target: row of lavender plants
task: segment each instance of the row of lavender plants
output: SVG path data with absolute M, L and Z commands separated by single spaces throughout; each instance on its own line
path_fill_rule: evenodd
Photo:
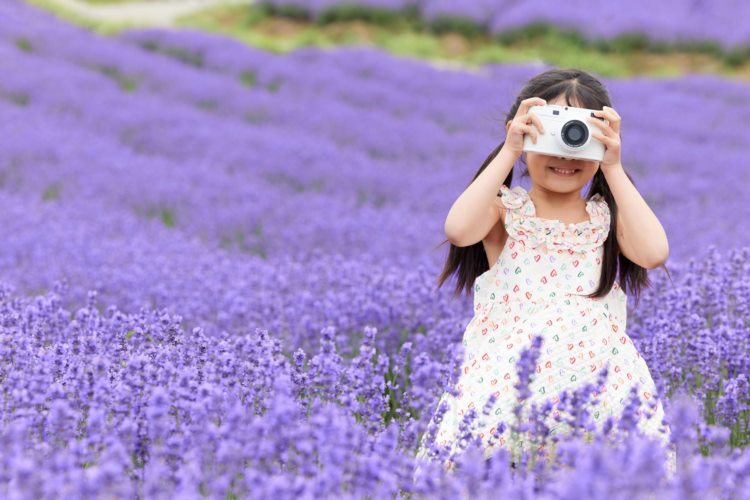
M 679 454 L 678 468 L 671 477 L 665 473 L 664 451 L 654 441 L 637 434 L 635 415 L 639 400 L 632 395 L 620 420 L 609 420 L 593 441 L 582 437 L 592 426 L 589 416 L 580 410 L 593 386 L 586 386 L 564 398 L 559 410 L 575 433 L 556 443 L 556 463 L 528 453 L 510 465 L 511 455 L 502 448 L 485 462 L 477 443 L 468 435 L 452 473 L 445 474 L 439 461 L 421 463 L 416 475 L 412 453 L 421 432 L 417 421 L 405 414 L 384 424 L 382 416 L 389 404 L 380 377 L 388 362 L 375 348 L 376 328 L 366 328 L 358 355 L 345 364 L 335 347 L 336 329 L 321 330 L 321 349 L 311 357 L 299 349 L 291 358 L 281 355 L 281 344 L 264 330 L 236 331 L 222 338 L 208 336 L 199 327 L 189 332 L 180 327 L 181 317 L 155 310 L 125 313 L 112 306 L 99 313 L 97 294 L 89 293 L 85 304 L 73 311 L 60 307 L 68 287 L 57 282 L 52 291 L 32 297 L 19 296 L 7 284 L 0 287 L 1 355 L 0 376 L 3 382 L 0 487 L 4 498 L 246 498 L 334 496 L 338 497 L 451 496 L 492 497 L 501 489 L 508 498 L 596 498 L 619 493 L 638 498 L 656 494 L 670 498 L 703 495 L 719 498 L 744 498 L 750 484 L 750 454 L 729 446 L 727 428 L 705 425 L 693 400 L 682 392 L 669 408 L 673 443 Z M 427 386 L 435 374 L 434 365 L 404 345 L 393 368 L 403 374 L 410 365 L 414 377 Z M 539 343 L 521 356 L 525 374 L 533 374 Z M 532 425 L 534 439 L 547 440 L 549 431 L 536 423 L 511 424 L 517 431 Z M 528 376 L 519 380 L 519 392 L 527 388 Z M 438 450 L 437 459 L 445 459 L 445 450 Z
M 442 256 L 431 249 L 441 241 L 444 212 L 500 137 L 503 114 L 523 80 L 542 69 L 534 66 L 488 66 L 479 74 L 448 72 L 367 49 L 299 50 L 285 56 L 268 54 L 217 36 L 195 32 L 133 31 L 108 40 L 63 23 L 18 1 L 0 4 L 0 220 L 6 236 L 0 251 L 0 380 L 4 386 L 0 415 L 1 495 L 35 497 L 129 496 L 164 497 L 289 496 L 490 493 L 504 484 L 511 493 L 562 496 L 577 487 L 616 488 L 623 470 L 649 470 L 636 491 L 733 493 L 746 486 L 748 425 L 748 236 L 734 229 L 749 208 L 742 202 L 744 133 L 740 125 L 748 87 L 709 76 L 659 81 L 607 81 L 624 122 L 624 161 L 670 234 L 672 280 L 653 272 L 654 286 L 629 321 L 629 331 L 666 398 L 681 389 L 691 397 L 665 405 L 676 441 L 682 442 L 680 467 L 672 483 L 662 478 L 657 450 L 641 440 L 614 447 L 574 444 L 546 474 L 538 465 L 511 473 L 506 454 L 484 464 L 470 449 L 453 476 L 431 467 L 414 483 L 414 452 L 441 392 L 447 388 L 460 358 L 459 339 L 471 313 L 470 297 L 454 300 L 447 289 L 433 289 Z
M 750 27 L 743 21 L 750 12 L 750 5 L 740 0 L 729 0 L 720 2 L 668 0 L 656 3 L 643 1 L 628 2 L 627 6 L 619 2 L 597 2 L 593 0 L 580 0 L 563 4 L 550 0 L 537 0 L 520 2 L 515 0 L 472 0 L 461 2 L 446 0 L 260 0 L 257 5 L 269 13 L 312 19 L 323 22 L 342 19 L 364 19 L 376 22 L 391 22 L 400 17 L 408 17 L 435 30 L 453 29 L 469 33 L 480 33 L 506 38 L 530 27 L 552 27 L 581 34 L 586 40 L 599 42 L 606 46 L 606 42 L 620 37 L 623 43 L 652 45 L 656 48 L 665 49 L 670 45 L 701 47 L 707 50 L 734 50 L 737 55 L 745 54 L 750 46 Z

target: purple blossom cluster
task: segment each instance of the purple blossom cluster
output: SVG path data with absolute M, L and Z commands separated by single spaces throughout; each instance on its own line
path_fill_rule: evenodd
M 693 258 L 670 267 L 678 277 L 670 280 L 663 276 L 653 282 L 651 291 L 637 310 L 630 315 L 628 333 L 648 363 L 660 394 L 670 395 L 680 387 L 695 395 L 701 403 L 701 411 L 706 421 L 712 424 L 719 423 L 731 430 L 731 444 L 746 445 L 750 436 L 748 404 L 750 396 L 747 380 L 750 373 L 750 339 L 748 335 L 749 299 L 747 277 L 750 273 L 750 248 L 731 248 L 722 254 L 714 244 L 709 246 L 702 259 Z
M 269 5 L 277 9 L 290 8 L 307 13 L 311 18 L 319 19 L 332 9 L 355 6 L 365 9 L 394 11 L 399 13 L 414 12 L 427 22 L 434 22 L 440 18 L 459 18 L 469 20 L 486 33 L 496 35 L 506 31 L 525 27 L 534 23 L 545 23 L 561 29 L 577 31 L 589 39 L 610 39 L 622 35 L 640 34 L 654 41 L 674 43 L 714 42 L 726 49 L 750 46 L 750 28 L 744 20 L 750 13 L 750 6 L 741 0 L 725 0 L 718 2 L 703 0 L 668 0 L 656 3 L 641 1 L 624 3 L 618 2 L 598 2 L 591 0 L 568 1 L 563 6 L 552 0 L 517 1 L 513 0 L 473 0 L 462 2 L 441 0 L 262 0 L 261 4 Z
M 110 305 L 103 313 L 94 290 L 76 311 L 61 307 L 68 287 L 59 281 L 50 292 L 33 296 L 20 295 L 8 285 L 0 286 L 0 377 L 4 386 L 0 436 L 2 463 L 0 489 L 4 497 L 38 498 L 137 497 L 248 497 L 328 495 L 390 497 L 399 493 L 488 495 L 505 484 L 514 497 L 538 493 L 555 499 L 593 488 L 605 495 L 626 486 L 635 496 L 656 492 L 674 496 L 686 492 L 720 492 L 725 497 L 736 497 L 750 486 L 750 454 L 728 449 L 726 429 L 704 426 L 693 399 L 682 393 L 670 409 L 674 445 L 681 454 L 672 482 L 664 480 L 664 450 L 655 442 L 636 433 L 634 415 L 639 399 L 634 396 L 618 423 L 610 420 L 592 442 L 576 432 L 556 443 L 557 468 L 552 468 L 545 457 L 526 453 L 510 467 L 510 454 L 504 449 L 484 460 L 473 441 L 455 459 L 453 474 L 444 475 L 435 461 L 422 464 L 424 475 L 412 480 L 413 450 L 419 431 L 418 421 L 402 414 L 385 424 L 382 417 L 390 404 L 380 374 L 389 364 L 392 372 L 420 371 L 423 361 L 412 357 L 408 342 L 391 361 L 375 348 L 376 329 L 367 328 L 357 354 L 346 364 L 335 348 L 336 328 L 322 329 L 320 350 L 310 359 L 302 349 L 286 356 L 279 341 L 261 329 L 211 337 L 198 327 L 189 332 L 180 326 L 182 319 L 163 310 L 145 309 L 127 314 Z M 590 386 L 562 400 L 561 412 L 575 414 Z M 574 429 L 591 429 L 587 416 L 578 414 L 570 422 Z M 538 355 L 538 344 L 533 345 L 521 364 L 533 365 Z M 524 424 L 516 427 L 544 439 L 546 434 Z M 608 440 L 616 426 L 626 436 L 613 443 Z M 697 446 L 710 444 L 713 453 L 704 457 Z M 391 388 L 406 387 L 399 376 Z M 626 481 L 621 472 L 630 470 L 634 477 Z M 696 483 L 696 470 L 703 480 Z
M 484 458 L 470 431 L 475 413 L 467 417 L 463 452 L 453 456 L 453 474 L 444 474 L 439 460 L 420 464 L 413 456 L 442 391 L 450 390 L 460 363 L 460 336 L 471 315 L 471 297 L 455 298 L 433 284 L 444 256 L 432 250 L 442 241 L 444 213 L 483 159 L 502 138 L 502 118 L 522 83 L 542 67 L 490 65 L 477 74 L 438 70 L 423 63 L 364 48 L 300 49 L 286 55 L 270 54 L 219 36 L 192 31 L 138 30 L 107 39 L 66 24 L 16 0 L 0 2 L 0 221 L 5 235 L 0 251 L 0 498 L 167 497 L 390 497 L 401 494 L 490 497 L 501 488 L 510 496 L 567 497 L 618 493 L 741 497 L 750 476 L 748 416 L 749 234 L 735 229 L 750 213 L 742 187 L 747 184 L 745 114 L 750 110 L 749 87 L 710 75 L 662 80 L 604 80 L 623 119 L 623 162 L 670 235 L 670 279 L 659 271 L 628 320 L 628 332 L 653 373 L 664 402 L 679 460 L 674 477 L 665 479 L 662 448 L 633 432 L 635 405 L 592 435 L 583 392 L 567 395 L 558 409 L 571 436 L 550 435 L 545 424 L 550 404 L 526 409 L 512 426 L 554 446 L 556 462 L 537 452 L 515 457 L 503 450 Z M 534 350 L 526 352 L 518 372 L 533 377 Z

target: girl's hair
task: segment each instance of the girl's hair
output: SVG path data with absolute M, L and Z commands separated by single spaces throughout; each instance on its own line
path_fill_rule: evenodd
M 568 69 L 550 69 L 530 79 L 523 88 L 506 116 L 506 123 L 514 118 L 522 101 L 531 97 L 539 97 L 549 102 L 564 93 L 567 105 L 572 106 L 571 101 L 574 97 L 581 107 L 600 110 L 605 106 L 612 107 L 608 92 L 599 80 L 590 74 L 580 69 Z M 604 248 L 600 286 L 589 298 L 602 297 L 609 293 L 613 286 L 617 272 L 619 259 L 619 282 L 624 293 L 631 287 L 636 298 L 636 308 L 640 296 L 641 288 L 650 286 L 647 270 L 631 261 L 621 253 L 615 236 L 617 232 L 617 205 L 600 167 L 593 177 L 586 197 L 587 201 L 595 194 L 601 194 L 610 208 L 611 218 L 609 235 L 603 244 Z M 458 296 L 463 290 L 468 294 L 473 287 L 476 278 L 490 268 L 482 241 L 466 247 L 460 247 L 450 244 L 450 249 L 442 272 L 437 281 L 438 289 L 452 273 L 458 273 L 454 296 Z M 472 183 L 503 148 L 504 140 L 489 154 L 471 181 Z M 512 169 L 502 184 L 509 187 L 513 178 Z M 529 176 L 527 166 L 521 176 Z M 633 182 L 632 177 L 625 171 L 627 177 Z M 666 266 L 662 265 L 665 270 L 669 276 Z M 447 238 L 441 244 L 448 242 Z

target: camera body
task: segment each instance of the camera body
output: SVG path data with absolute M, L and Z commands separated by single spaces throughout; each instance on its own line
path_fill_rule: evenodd
M 594 110 L 569 106 L 563 106 L 550 104 L 541 106 L 539 105 L 530 107 L 529 112 L 536 114 L 540 119 L 546 133 L 538 135 L 536 144 L 533 143 L 529 134 L 524 136 L 523 151 L 543 154 L 557 157 L 597 161 L 602 161 L 605 150 L 604 144 L 591 136 L 592 130 L 602 134 L 601 128 L 586 120 L 591 116 L 608 124 L 607 120 L 594 115 Z

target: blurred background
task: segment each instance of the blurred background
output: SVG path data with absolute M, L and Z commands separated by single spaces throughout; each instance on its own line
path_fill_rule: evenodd
M 4 213 L 16 227 L 13 246 L 4 252 L 6 278 L 28 290 L 47 290 L 58 278 L 68 277 L 72 295 L 82 300 L 90 287 L 122 307 L 160 306 L 182 311 L 186 318 L 228 328 L 251 319 L 292 336 L 294 346 L 311 345 L 299 323 L 311 331 L 331 322 L 346 327 L 377 316 L 381 328 L 398 330 L 388 318 L 411 308 L 440 304 L 461 318 L 469 312 L 471 297 L 448 298 L 450 286 L 432 287 L 448 252 L 442 227 L 448 210 L 485 158 L 504 137 L 504 116 L 526 80 L 546 68 L 572 66 L 588 70 L 603 80 L 623 121 L 623 162 L 636 185 L 669 233 L 671 264 L 681 265 L 710 247 L 742 248 L 750 234 L 736 229 L 750 214 L 745 198 L 748 181 L 746 113 L 749 105 L 750 27 L 741 21 L 750 9 L 744 2 L 683 0 L 597 4 L 581 0 L 560 10 L 554 2 L 374 0 L 349 1 L 133 0 L 14 0 L 2 3 L 3 78 L 0 87 L 4 153 L 0 185 L 23 219 Z M 321 293 L 338 296 L 303 317 L 287 314 L 287 300 L 311 302 Z M 443 308 L 406 321 L 407 328 L 428 327 L 446 316 Z M 227 262 L 221 278 L 208 279 L 195 263 L 202 258 L 214 273 L 216 258 Z M 347 286 L 359 307 L 341 311 L 340 295 Z M 392 277 L 399 292 L 372 283 L 378 275 Z M 419 284 L 413 293 L 402 278 L 414 274 Z M 256 306 L 271 301 L 278 314 Z
M 726 429 L 734 448 L 748 441 L 748 241 L 750 70 L 750 3 L 738 0 L 632 0 L 627 2 L 478 0 L 273 0 L 2 0 L 0 6 L 0 222 L 4 236 L 0 252 L 0 278 L 9 288 L 5 299 L 54 293 L 63 308 L 88 311 L 70 329 L 100 327 L 86 321 L 95 312 L 107 318 L 106 335 L 93 334 L 115 366 L 138 353 L 161 352 L 147 335 L 162 320 L 145 318 L 148 310 L 166 313 L 196 351 L 212 353 L 216 387 L 236 384 L 215 374 L 234 372 L 219 364 L 229 350 L 224 344 L 264 328 L 290 364 L 300 352 L 338 352 L 344 364 L 358 356 L 364 341 L 383 356 L 369 376 L 387 386 L 376 389 L 341 382 L 362 428 L 371 430 L 392 422 L 421 433 L 439 394 L 447 387 L 453 353 L 472 314 L 472 296 L 454 297 L 452 280 L 439 289 L 434 286 L 448 251 L 442 227 L 449 208 L 490 152 L 504 139 L 504 116 L 526 80 L 549 67 L 580 67 L 603 79 L 621 116 L 623 165 L 669 234 L 671 279 L 660 269 L 649 271 L 653 284 L 628 317 L 628 331 L 666 399 L 683 387 L 699 402 L 702 421 Z M 77 359 L 88 355 L 52 333 L 47 343 Z M 38 327 L 45 332 L 42 301 L 7 317 L 40 317 Z M 116 321 L 115 309 L 142 318 L 127 326 Z M 331 379 L 323 379 L 319 397 L 334 399 Z M 161 373 L 157 357 L 139 361 Z M 40 367 L 41 387 L 52 384 Z M 513 182 L 529 187 L 516 170 Z

